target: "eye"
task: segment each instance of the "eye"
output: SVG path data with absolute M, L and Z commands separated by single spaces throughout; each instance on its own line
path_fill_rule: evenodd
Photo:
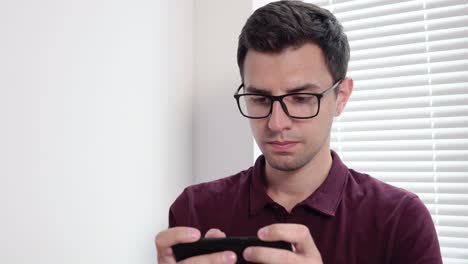
M 246 100 L 247 99 L 249 103 L 260 105 L 265 105 L 270 103 L 269 99 L 268 98 L 264 96 L 250 95 L 251 96 L 247 96 Z
M 266 102 L 266 98 L 264 97 L 253 97 L 251 100 L 256 103 L 262 103 Z
M 293 98 L 292 99 L 294 103 L 308 103 L 310 102 L 312 97 L 309 95 L 295 95 L 291 97 Z

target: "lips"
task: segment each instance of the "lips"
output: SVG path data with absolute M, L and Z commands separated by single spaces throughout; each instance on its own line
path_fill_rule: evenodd
M 271 141 L 266 143 L 268 145 L 274 149 L 280 151 L 286 151 L 291 149 L 299 143 L 296 141 Z

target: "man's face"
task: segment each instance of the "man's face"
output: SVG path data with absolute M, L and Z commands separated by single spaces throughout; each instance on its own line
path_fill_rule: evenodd
M 279 102 L 274 102 L 271 116 L 261 119 L 250 119 L 250 125 L 254 136 L 258 145 L 265 157 L 268 165 L 278 170 L 287 171 L 297 170 L 305 166 L 316 157 L 317 153 L 329 153 L 329 137 L 332 123 L 334 116 L 340 113 L 347 98 L 337 100 L 336 92 L 332 92 L 321 99 L 319 115 L 311 119 L 294 119 L 287 116 Z M 268 53 L 262 53 L 250 50 L 247 53 L 244 63 L 244 85 L 247 93 L 253 91 L 274 95 L 282 95 L 298 91 L 298 88 L 307 87 L 299 92 L 321 93 L 328 88 L 333 85 L 333 79 L 326 66 L 321 49 L 315 44 L 307 43 L 298 48 L 289 48 L 278 54 Z M 340 92 L 338 98 L 343 97 Z

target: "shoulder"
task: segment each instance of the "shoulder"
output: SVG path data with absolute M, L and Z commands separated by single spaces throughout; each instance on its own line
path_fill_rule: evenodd
M 252 172 L 252 167 L 234 175 L 212 181 L 197 184 L 186 187 L 173 203 L 170 208 L 170 219 L 171 225 L 177 225 L 198 226 L 202 223 L 198 223 L 201 219 L 205 222 L 213 212 L 221 212 L 227 208 L 227 204 L 233 204 L 238 199 L 245 198 L 248 194 Z
M 350 174 L 347 191 L 347 198 L 353 200 L 352 204 L 356 207 L 359 215 L 367 215 L 367 219 L 359 218 L 366 224 L 376 227 L 378 232 L 382 234 L 381 239 L 386 243 L 386 249 L 395 261 L 391 263 L 419 263 L 424 259 L 434 261 L 432 263 L 441 263 L 440 258 L 440 250 L 437 236 L 435 228 L 430 212 L 418 196 L 410 191 L 387 184 L 366 174 L 360 173 L 353 170 L 349 170 Z
M 430 216 L 425 206 L 416 194 L 404 189 L 391 185 L 365 174 L 350 169 L 348 180 L 342 202 L 347 210 L 358 216 L 364 221 L 382 231 L 391 228 L 396 228 L 400 223 L 400 218 L 408 216 L 407 210 L 408 206 L 417 207 L 419 212 L 423 212 L 425 217 Z
M 366 200 L 375 205 L 386 208 L 387 210 L 391 208 L 397 208 L 401 209 L 403 208 L 414 199 L 418 200 L 417 195 L 407 190 L 386 183 L 367 174 L 358 172 L 349 168 L 349 177 L 347 187 L 347 196 L 353 199 Z
M 249 184 L 252 168 L 250 168 L 234 175 L 211 181 L 192 185 L 186 188 L 185 189 L 182 194 L 187 196 L 192 199 L 200 200 L 217 198 L 215 197 L 220 196 L 224 196 L 231 193 L 240 191 L 243 188 Z

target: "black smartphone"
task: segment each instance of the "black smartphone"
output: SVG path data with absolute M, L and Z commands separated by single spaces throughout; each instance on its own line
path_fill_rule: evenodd
M 236 253 L 237 257 L 237 263 L 249 263 L 243 259 L 243 252 L 245 248 L 252 246 L 270 247 L 292 251 L 292 246 L 290 243 L 282 241 L 267 242 L 261 240 L 256 237 L 229 237 L 227 238 L 203 238 L 195 242 L 189 243 L 183 243 L 172 246 L 173 252 L 177 261 L 180 261 L 187 258 L 200 255 L 213 253 L 223 251 L 232 251 Z

